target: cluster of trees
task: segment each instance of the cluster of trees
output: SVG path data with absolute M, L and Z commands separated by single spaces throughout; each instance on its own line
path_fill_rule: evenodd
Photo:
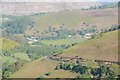
M 27 44 L 21 46 L 19 46 L 12 49 L 8 51 L 4 50 L 3 51 L 3 55 L 6 56 L 11 56 L 11 54 L 21 52 L 28 54 L 29 58 L 33 60 L 38 58 L 42 56 L 51 55 L 52 54 L 61 53 L 61 52 L 63 49 L 61 47 L 57 46 L 56 47 L 52 46 L 42 45 L 41 47 L 37 46 L 31 46 Z
M 47 14 L 49 13 L 43 12 L 39 13 L 34 14 L 36 13 L 31 14 L 31 16 L 35 16 L 33 15 L 38 16 Z
M 25 62 L 26 64 L 26 61 L 22 60 L 17 60 L 17 61 L 9 65 L 8 66 L 7 62 L 3 63 L 2 68 L 2 78 L 8 78 L 10 76 L 20 68 L 22 67 Z
M 23 37 L 19 37 L 9 33 L 9 34 L 4 31 L 2 33 L 2 37 L 4 37 L 17 42 L 22 44 L 26 44 L 27 42 Z
M 97 31 L 97 27 L 95 26 L 90 26 L 88 27 L 77 31 L 79 35 L 80 34 L 82 38 L 83 36 L 84 38 L 85 34 L 90 33 L 96 33 Z
M 18 17 L 15 17 L 15 18 L 11 20 L 6 22 L 7 23 L 3 23 L 0 27 L 0 28 L 5 29 L 5 30 L 7 33 L 16 34 L 24 33 L 25 30 L 28 25 L 31 27 L 34 27 L 34 22 L 29 18 L 31 17 L 26 16 L 20 17 L 22 16 Z
M 104 4 L 103 2 L 103 5 L 97 6 L 92 6 L 87 9 L 82 8 L 81 10 L 96 10 L 109 8 L 113 8 L 118 7 L 118 3 L 114 3 L 116 2 L 112 3 L 108 3 Z
M 73 30 L 70 30 L 60 27 L 60 29 L 56 29 L 56 28 L 49 27 L 47 32 L 42 33 L 42 37 L 39 39 L 44 40 L 49 40 L 62 39 L 69 38 L 69 35 L 74 36 L 77 34 L 77 31 Z M 51 33 L 52 33 L 52 34 L 51 35 Z
M 32 61 L 33 60 L 34 60 L 39 58 L 43 56 L 49 56 L 47 55 L 57 54 L 62 52 L 63 48 L 62 48 L 59 46 L 52 46 L 42 45 L 41 47 L 35 46 L 31 46 L 28 44 L 24 44 L 26 45 L 22 45 L 9 50 L 3 50 L 2 53 L 3 56 L 9 56 L 14 58 L 18 61 L 16 61 L 13 63 L 12 64 L 8 62 L 4 62 L 2 66 L 2 70 L 3 76 L 1 77 L 6 78 L 8 77 L 16 71 L 21 67 L 22 67 L 23 64 L 27 62 L 27 61 L 21 59 L 15 58 L 16 57 L 12 56 L 13 54 L 21 52 L 22 53 L 26 53 Z M 35 43 L 33 44 L 37 44 L 39 43 Z
M 115 78 L 116 76 L 115 72 L 114 71 L 114 70 L 109 67 L 105 65 L 102 65 L 97 68 L 92 68 L 88 66 L 79 64 L 67 63 L 63 63 L 59 65 L 54 69 L 58 70 L 61 69 L 68 70 L 74 72 L 81 74 L 80 75 L 76 77 L 87 78 L 91 78 L 92 75 L 93 77 L 94 78 Z
M 104 33 L 112 31 L 119 30 L 120 29 L 120 25 L 112 25 L 112 26 L 106 29 L 100 31 Z
M 93 33 L 97 32 L 96 26 L 89 26 L 88 24 L 88 27 L 80 30 L 78 30 L 70 29 L 72 30 L 61 27 L 59 29 L 52 27 L 48 27 L 48 31 L 47 31 L 43 33 L 40 33 L 43 35 L 38 39 L 43 40 L 51 40 L 60 39 L 64 39 L 76 36 L 78 34 L 82 36 L 82 37 L 87 33 Z M 51 35 L 51 33 L 52 33 L 52 34 Z

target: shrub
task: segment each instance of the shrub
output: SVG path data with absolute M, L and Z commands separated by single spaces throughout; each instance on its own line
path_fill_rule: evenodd
M 52 74 L 50 71 L 45 74 L 47 76 L 48 76 Z

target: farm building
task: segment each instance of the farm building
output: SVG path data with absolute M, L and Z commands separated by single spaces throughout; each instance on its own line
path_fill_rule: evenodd
M 87 33 L 85 36 L 85 38 L 90 39 L 92 38 L 92 33 Z

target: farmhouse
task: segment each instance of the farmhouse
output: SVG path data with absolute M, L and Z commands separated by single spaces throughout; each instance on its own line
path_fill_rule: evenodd
M 71 38 L 73 36 L 70 35 L 67 37 Z
M 90 39 L 92 38 L 92 33 L 87 33 L 85 36 L 85 38 Z
M 29 44 L 33 44 L 31 43 L 35 42 L 39 41 L 34 38 L 25 38 L 27 39 Z

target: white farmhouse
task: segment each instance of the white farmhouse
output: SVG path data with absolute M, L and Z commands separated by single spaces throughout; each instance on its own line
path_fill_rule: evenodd
M 34 42 L 32 41 L 28 41 L 29 44 L 32 44 Z
M 73 36 L 70 35 L 67 37 L 71 38 Z
M 92 33 L 87 33 L 85 36 L 85 38 L 90 39 L 92 38 Z

